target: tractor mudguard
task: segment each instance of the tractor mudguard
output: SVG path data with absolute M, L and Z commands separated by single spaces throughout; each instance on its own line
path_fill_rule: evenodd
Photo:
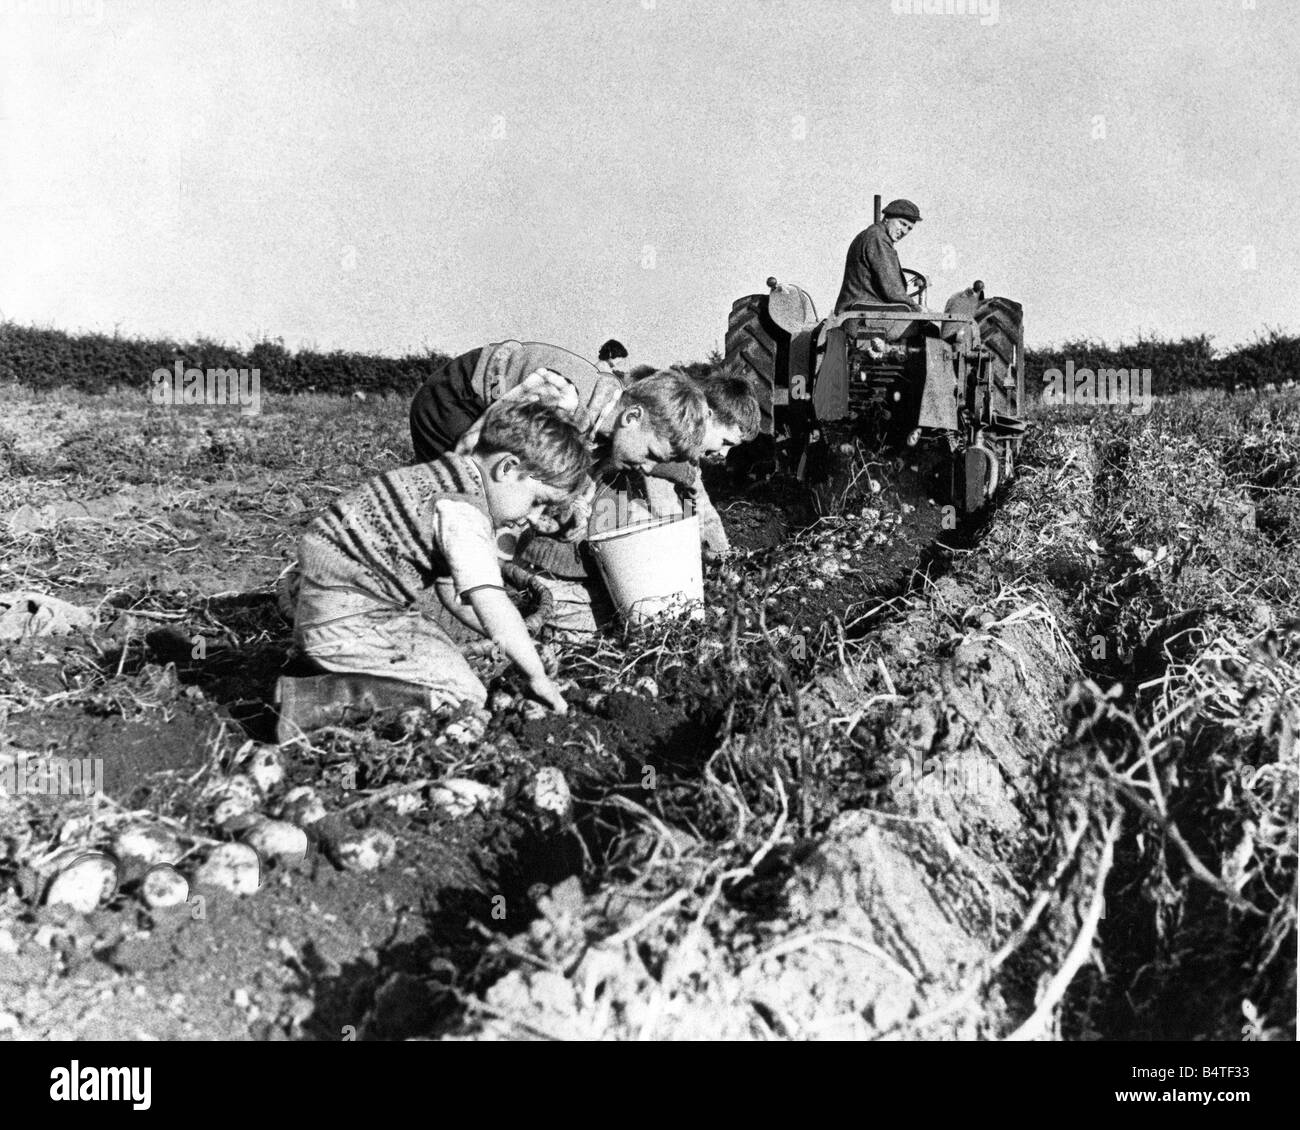
M 812 399 L 816 376 L 814 349 L 816 337 L 813 331 L 806 327 L 791 336 L 786 350 L 787 366 L 787 377 L 790 402 Z
M 767 297 L 767 316 L 779 328 L 792 336 L 818 321 L 814 303 L 805 290 L 795 284 L 776 284 Z
M 936 337 L 928 337 L 924 339 L 925 357 L 925 379 L 917 422 L 917 427 L 932 428 L 956 431 L 958 427 L 958 417 L 956 379 L 951 348 L 941 339 Z
M 825 422 L 834 422 L 842 419 L 849 414 L 849 400 L 850 378 L 848 367 L 848 339 L 843 329 L 838 326 L 825 330 L 825 344 L 813 389 L 813 406 L 818 419 Z

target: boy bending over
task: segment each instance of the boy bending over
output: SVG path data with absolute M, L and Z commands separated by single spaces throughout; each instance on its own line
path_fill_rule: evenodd
M 473 450 L 381 474 L 337 499 L 306 531 L 299 549 L 300 586 L 295 613 L 295 639 L 301 650 L 332 676 L 280 680 L 281 740 L 336 719 L 351 706 L 485 704 L 486 690 L 447 631 L 446 613 L 492 638 L 522 672 L 532 693 L 559 713 L 568 708 L 544 667 L 520 615 L 504 589 L 497 547 L 497 529 L 542 524 L 546 508 L 567 503 L 585 486 L 590 459 L 583 437 L 567 414 L 538 402 L 504 401 L 487 412 Z M 447 608 L 425 597 L 434 588 Z
M 708 407 L 705 433 L 699 462 L 724 462 L 733 448 L 754 438 L 760 429 L 760 407 L 749 380 L 741 375 L 722 373 L 702 378 L 698 383 Z M 729 552 L 730 543 L 720 518 L 703 484 L 698 466 L 691 462 L 680 461 L 659 465 L 646 478 L 650 507 L 656 517 L 691 512 L 699 518 L 702 541 L 707 551 L 717 554 Z

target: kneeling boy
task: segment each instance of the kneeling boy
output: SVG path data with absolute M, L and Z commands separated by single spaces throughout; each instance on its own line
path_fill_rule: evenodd
M 339 498 L 308 528 L 299 548 L 301 580 L 295 615 L 295 642 L 319 667 L 343 677 L 280 680 L 281 741 L 337 718 L 351 706 L 485 704 L 486 690 L 444 627 L 426 590 L 449 590 L 448 601 L 472 609 L 448 609 L 458 620 L 476 623 L 522 671 L 533 694 L 559 713 L 566 710 L 564 699 L 545 670 L 520 615 L 504 589 L 495 530 L 541 523 L 547 508 L 567 503 L 585 486 L 590 460 L 583 438 L 568 415 L 541 403 L 501 402 L 487 413 L 472 454 L 453 454 L 379 475 Z

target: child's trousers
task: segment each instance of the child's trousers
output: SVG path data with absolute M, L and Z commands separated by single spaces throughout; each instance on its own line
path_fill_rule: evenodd
M 333 594 L 302 580 L 295 618 L 295 640 L 301 650 L 326 671 L 392 678 L 430 688 L 430 707 L 470 702 L 481 708 L 486 702 L 487 690 L 441 622 L 436 600 L 416 609 L 375 609 L 339 618 L 331 618 L 329 606 Z

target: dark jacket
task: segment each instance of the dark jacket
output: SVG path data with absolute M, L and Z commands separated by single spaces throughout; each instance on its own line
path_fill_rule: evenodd
M 843 283 L 835 307 L 835 313 L 839 313 L 856 303 L 904 303 L 914 305 L 908 297 L 897 253 L 883 221 L 872 225 L 858 234 L 851 243 L 847 253 Z
M 484 349 L 475 349 L 452 360 L 445 365 L 419 389 L 411 404 L 410 419 L 412 441 L 416 462 L 428 462 L 454 450 L 460 437 L 476 423 L 487 407 L 483 397 L 473 387 L 474 373 Z

